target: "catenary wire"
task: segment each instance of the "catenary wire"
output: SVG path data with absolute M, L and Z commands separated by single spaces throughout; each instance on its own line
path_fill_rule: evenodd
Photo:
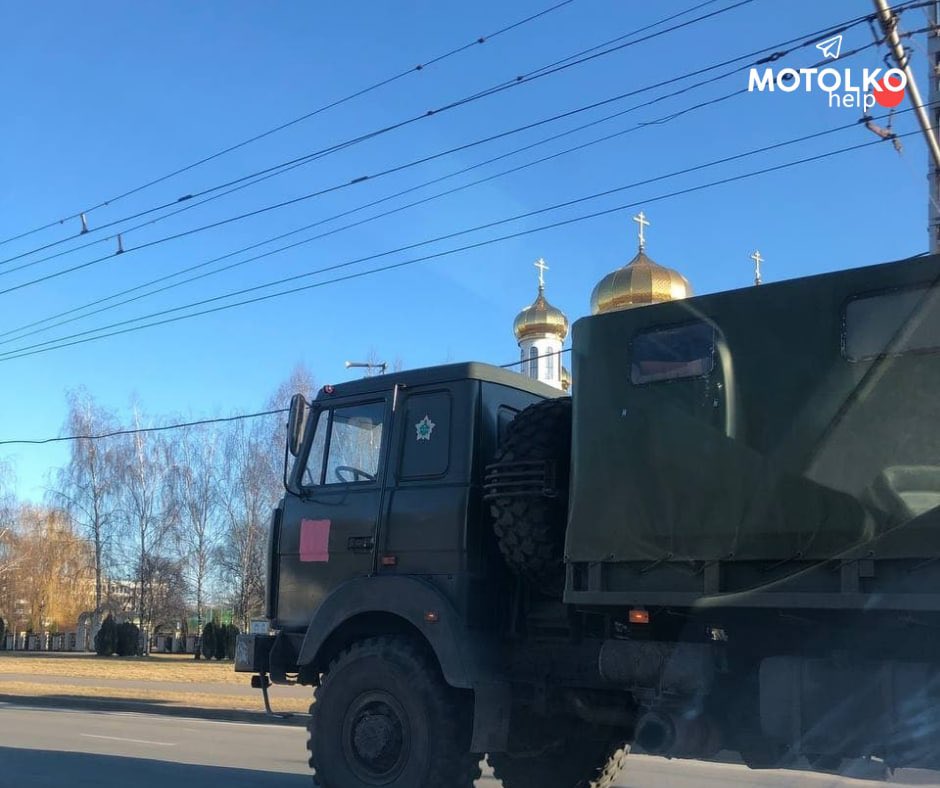
M 124 299 L 95 309 L 99 305 L 137 291 L 206 267 L 305 230 L 336 220 L 427 186 L 470 171 L 503 158 L 511 154 L 504 154 L 371 202 L 219 256 L 165 275 L 85 304 L 0 333 L 0 345 L 8 344 L 62 325 L 84 319 L 193 282 L 210 276 L 229 271 L 241 266 L 389 216 L 558 158 L 564 155 L 643 129 L 652 124 L 668 121 L 687 113 L 740 95 L 740 90 L 681 110 L 663 118 L 638 124 L 543 157 L 425 197 L 286 245 L 178 281 L 133 297 Z M 87 309 L 93 310 L 79 315 L 73 314 Z M 552 138 L 558 138 L 571 132 L 565 132 Z
M 578 53 L 559 65 L 550 64 L 438 107 L 308 154 L 197 192 L 112 222 L 100 227 L 109 227 L 132 218 L 137 218 L 175 205 L 182 201 L 189 200 L 267 173 L 280 174 L 273 171 L 314 160 L 405 127 L 422 120 L 454 109 L 540 78 L 554 74 L 688 26 L 751 3 L 756 0 L 738 0 L 734 4 L 654 33 L 596 52 L 596 47 L 586 50 L 590 53 L 578 58 Z M 77 236 L 71 235 L 0 260 L 0 266 L 68 242 Z M 644 30 L 662 24 L 661 20 L 640 30 Z M 78 237 L 94 230 L 78 233 Z M 623 37 L 636 35 L 637 30 Z M 216 198 L 206 198 L 203 203 Z
M 282 408 L 257 412 L 238 414 L 233 416 L 203 419 L 181 423 L 149 427 L 121 429 L 99 434 L 61 436 L 37 439 L 18 439 L 0 440 L 0 446 L 7 445 L 43 445 L 69 441 L 92 440 L 100 440 L 122 436 L 158 432 L 204 425 L 230 422 L 279 414 L 287 412 L 288 408 Z
M 263 240 L 200 263 L 134 286 L 96 300 L 0 333 L 0 337 L 22 332 L 39 325 L 98 305 L 105 302 L 229 258 L 334 220 L 339 219 L 426 187 L 599 124 L 707 84 L 723 79 L 750 67 L 746 65 L 735 70 L 664 95 L 640 105 L 636 105 L 488 159 L 334 215 Z M 596 139 L 537 160 L 437 194 L 373 216 L 365 220 L 307 239 L 304 243 L 401 211 L 557 157 L 650 125 L 666 122 L 689 112 L 747 92 L 740 90 L 672 113 L 662 118 L 646 122 L 622 131 Z M 53 324 L 52 327 L 86 317 L 129 302 L 124 301 L 106 308 Z M 876 42 L 843 54 L 842 60 L 878 44 Z M 267 256 L 263 254 L 235 264 L 239 265 Z M 23 335 L 19 338 L 42 332 L 46 327 Z M 295 246 L 291 245 L 271 252 L 276 253 Z M 217 270 L 221 272 L 235 266 L 227 266 Z M 168 287 L 154 291 L 150 294 L 166 291 Z M 177 284 L 195 281 L 191 278 Z M 901 114 L 911 110 L 902 110 L 896 114 Z
M 564 0 L 525 18 L 486 35 L 480 36 L 469 42 L 408 69 L 399 72 L 293 119 L 213 153 L 191 163 L 100 202 L 90 207 L 16 235 L 0 240 L 2 245 L 80 217 L 82 213 L 88 214 L 211 161 L 369 93 L 463 52 L 571 4 L 575 0 Z M 708 1 L 677 15 L 681 15 L 716 1 Z
M 552 229 L 608 215 L 639 206 L 653 203 L 813 162 L 876 145 L 886 141 L 879 139 L 748 172 L 625 204 L 492 238 L 431 254 L 290 289 L 267 294 L 182 315 L 168 317 L 138 326 L 126 326 L 130 323 L 162 317 L 166 315 L 234 297 L 313 275 L 303 274 L 190 303 L 67 336 L 10 351 L 0 356 L 0 361 L 7 361 L 89 342 L 247 305 L 388 271 Z M 522 218 L 521 216 L 502 220 L 444 236 L 437 240 L 473 232 Z M 597 194 L 523 215 L 528 216 L 594 198 Z M 380 254 L 336 265 L 333 270 L 387 254 Z M 120 326 L 126 327 L 107 333 L 89 336 L 99 331 L 106 331 Z M 914 131 L 896 136 L 903 138 L 921 133 Z
M 0 334 L 9 338 L 0 340 L 0 345 L 18 341 L 53 328 L 93 316 L 216 274 L 226 272 L 251 262 L 268 257 L 399 212 L 559 157 L 564 155 L 682 115 L 700 108 L 713 105 L 739 95 L 742 91 L 733 92 L 674 112 L 664 118 L 644 122 L 628 128 L 554 153 L 550 155 L 423 198 L 281 247 L 172 283 L 151 291 L 107 305 L 93 311 L 41 326 L 31 331 L 26 330 L 59 317 L 96 306 L 101 303 L 224 260 L 269 242 L 264 241 L 188 267 L 96 301 Z M 772 150 L 856 127 L 859 122 L 853 122 L 841 126 L 813 133 L 741 153 L 631 184 L 631 188 Z M 306 226 L 302 230 L 339 217 L 334 216 Z M 492 160 L 465 168 L 458 172 L 466 172 Z M 370 204 L 375 204 L 401 194 L 401 192 Z M 340 215 L 347 215 L 362 208 L 355 208 Z M 906 109 L 893 114 L 900 115 L 913 110 Z M 871 119 L 878 120 L 889 116 L 883 115 Z M 278 237 L 285 237 L 297 231 L 292 231 Z M 8 336 L 19 332 L 17 338 Z M 414 190 L 423 184 L 405 191 Z M 449 175 L 434 180 L 441 180 Z
M 601 55 L 605 55 L 675 30 L 749 3 L 754 0 L 740 0 L 737 3 L 667 29 L 633 41 L 572 61 L 579 54 L 593 51 L 604 45 L 598 45 L 544 67 L 499 84 L 488 89 L 427 112 L 413 118 L 337 144 L 321 150 L 267 168 L 241 177 L 235 180 L 209 188 L 195 194 L 188 194 L 178 199 L 150 209 L 98 226 L 98 230 L 113 226 L 176 205 L 180 202 L 185 201 L 213 192 L 218 189 L 228 189 L 221 193 L 204 199 L 197 203 L 134 227 L 126 229 L 123 233 L 129 232 L 173 216 L 188 208 L 197 206 L 268 179 L 275 176 L 294 169 L 309 162 L 388 132 L 416 121 L 465 104 L 533 79 L 548 75 L 567 68 L 573 65 L 579 65 Z M 70 236 L 0 261 L 0 265 L 19 259 L 72 240 L 76 236 Z M 868 14 L 849 21 L 838 27 L 832 27 L 819 33 L 826 35 L 845 31 L 858 24 L 871 21 L 876 15 Z M 61 253 L 52 255 L 12 270 L 17 270 L 32 265 L 100 243 L 117 238 L 121 233 L 78 246 Z M 661 24 L 669 20 L 693 11 L 711 3 L 705 2 L 683 12 L 678 13 L 633 32 L 610 40 L 617 41 Z M 912 2 L 899 6 L 894 10 L 897 15 L 904 11 L 924 7 L 929 4 L 930 0 L 923 0 L 916 2 Z M 353 179 L 347 183 L 343 184 L 340 188 L 360 183 L 378 176 L 367 176 Z M 308 199 L 327 192 L 317 192 L 297 199 Z M 210 225 L 194 229 L 195 233 L 218 225 Z M 234 188 L 226 188 L 235 184 L 239 184 L 246 180 L 250 181 Z M 903 34 L 908 37 L 923 30 Z M 774 53 L 773 60 L 784 53 Z M 420 160 L 408 166 L 423 163 L 424 160 Z M 247 217 L 247 216 L 235 217 L 232 221 Z M 166 240 L 171 240 L 180 236 L 172 236 Z M 273 208 L 285 207 L 282 203 Z M 480 142 L 487 142 L 492 140 L 486 139 Z M 389 174 L 384 172 L 378 175 Z
M 432 110 L 399 122 L 305 155 L 209 188 L 193 194 L 189 194 L 169 202 L 108 223 L 88 232 L 92 232 L 153 213 L 176 205 L 180 202 L 196 198 L 265 174 L 270 177 L 286 172 L 307 163 L 400 128 L 428 117 L 456 108 L 521 84 L 580 64 L 675 30 L 749 3 L 755 0 L 739 0 L 734 5 L 724 8 L 656 33 L 574 60 L 567 62 L 550 69 L 546 66 Z M 48 243 L 42 246 L 16 254 L 0 261 L 2 265 L 60 245 L 71 240 L 76 236 L 69 236 Z M 230 189 L 214 196 L 206 197 L 198 204 L 203 204 L 237 190 Z M 74 249 L 80 249 L 115 238 L 116 236 L 109 237 L 81 245 Z M 51 258 L 44 258 L 12 270 L 17 270 Z M 361 182 L 366 179 L 354 179 L 351 183 L 343 184 L 341 188 L 350 185 Z M 662 24 L 663 20 L 639 29 L 644 30 Z M 256 179 L 246 185 L 251 185 L 267 178 Z M 306 197 L 320 196 L 320 192 Z M 630 35 L 634 35 L 639 31 L 633 31 Z M 180 211 L 174 211 L 170 215 L 174 215 Z M 592 52 L 596 47 L 585 51 Z M 135 227 L 123 232 L 130 232 Z
M 366 175 L 307 194 L 194 228 L 147 242 L 33 279 L 0 291 L 1 295 L 68 274 L 111 259 L 117 254 L 133 252 L 275 210 L 396 172 L 457 152 L 583 112 L 734 63 L 771 49 L 798 41 L 803 42 L 784 52 L 776 52 L 769 58 L 762 58 L 758 63 L 776 59 L 797 49 L 812 45 L 820 34 L 827 35 L 837 30 L 843 30 L 868 18 L 861 17 L 837 28 L 830 28 L 768 47 L 685 74 L 612 97 L 479 140 L 393 167 L 372 175 Z M 67 250 L 58 254 L 32 261 L 3 273 L 11 273 L 72 251 Z M 734 71 L 701 83 L 697 86 L 730 76 Z M 874 42 L 845 55 L 846 56 L 875 45 Z M 737 70 L 744 70 L 750 66 L 744 65 Z
M 138 428 L 128 428 L 110 431 L 105 433 L 69 435 L 34 439 L 6 439 L 0 440 L 0 446 L 13 445 L 45 445 L 63 442 L 80 441 L 98 441 L 122 436 L 160 432 L 223 423 L 229 423 L 244 420 L 277 415 L 289 412 L 289 408 L 279 408 L 261 411 L 237 414 L 232 416 L 208 418 L 172 424 Z M 519 361 L 497 365 L 501 368 L 511 368 L 534 359 L 546 358 L 549 354 L 542 354 L 535 357 L 527 358 L 525 362 Z M 567 348 L 560 350 L 561 354 L 570 352 L 571 348 Z

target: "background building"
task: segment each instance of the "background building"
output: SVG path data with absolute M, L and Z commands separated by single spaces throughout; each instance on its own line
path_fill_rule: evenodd
M 563 388 L 562 348 L 569 330 L 569 322 L 563 312 L 549 303 L 545 296 L 544 271 L 549 269 L 542 258 L 534 264 L 539 269 L 537 297 L 533 303 L 520 311 L 514 322 L 514 332 L 520 351 L 520 372 L 527 377 L 541 381 L 558 388 Z

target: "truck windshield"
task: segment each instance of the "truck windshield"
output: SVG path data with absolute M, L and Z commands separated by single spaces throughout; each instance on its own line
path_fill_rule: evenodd
M 320 410 L 302 478 L 303 486 L 339 484 L 374 481 L 378 473 L 383 431 L 384 401 Z

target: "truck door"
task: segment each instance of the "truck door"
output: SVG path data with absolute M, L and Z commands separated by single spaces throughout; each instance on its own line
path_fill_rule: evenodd
M 458 403 L 471 400 L 467 391 L 473 383 L 436 389 L 407 389 L 399 396 L 391 445 L 393 449 L 386 505 L 387 513 L 380 539 L 380 553 L 384 561 L 378 572 L 393 573 L 449 575 L 458 571 L 463 550 L 469 493 L 469 469 L 470 429 L 467 421 L 454 428 L 454 410 Z
M 301 495 L 286 495 L 280 544 L 281 565 L 278 621 L 284 626 L 305 625 L 320 602 L 331 590 L 344 581 L 372 573 L 375 542 L 382 502 L 384 459 L 387 449 L 387 398 L 380 396 L 356 401 L 331 401 L 314 413 L 315 425 L 310 425 L 300 481 Z

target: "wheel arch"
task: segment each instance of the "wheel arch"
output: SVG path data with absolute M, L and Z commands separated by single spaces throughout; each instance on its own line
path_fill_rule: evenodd
M 457 611 L 442 593 L 428 582 L 418 578 L 372 576 L 348 581 L 335 589 L 321 604 L 312 617 L 303 640 L 297 661 L 303 672 L 314 676 L 325 671 L 336 654 L 358 639 L 378 635 L 402 634 L 411 636 L 425 648 L 439 666 L 446 682 L 455 688 L 470 689 L 475 686 L 478 670 L 466 656 L 470 639 Z
M 431 657 L 440 665 L 440 661 L 426 635 L 415 625 L 398 613 L 386 611 L 366 611 L 354 614 L 337 625 L 321 643 L 311 663 L 303 666 L 306 672 L 313 674 L 324 672 L 337 656 L 355 642 L 367 638 L 379 636 L 402 635 L 411 638 Z

